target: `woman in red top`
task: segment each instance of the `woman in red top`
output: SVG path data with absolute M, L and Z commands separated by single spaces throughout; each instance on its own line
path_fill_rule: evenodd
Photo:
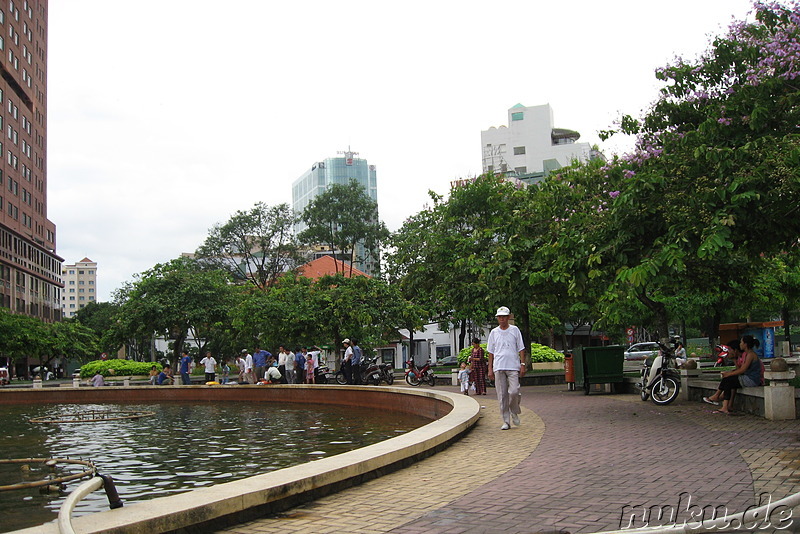
M 471 366 L 471 377 L 476 389 L 476 395 L 487 395 L 487 390 L 486 379 L 488 370 L 487 361 L 484 350 L 480 345 L 480 338 L 472 338 L 472 349 L 469 363 Z

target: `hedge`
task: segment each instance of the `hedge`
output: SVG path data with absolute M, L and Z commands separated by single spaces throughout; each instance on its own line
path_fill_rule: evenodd
M 158 363 L 148 362 L 140 362 L 128 360 L 115 359 L 109 360 L 98 360 L 92 361 L 83 365 L 80 370 L 80 378 L 90 378 L 94 376 L 98 370 L 105 377 L 140 375 L 148 375 L 152 366 L 155 365 L 157 370 L 161 371 L 162 365 Z

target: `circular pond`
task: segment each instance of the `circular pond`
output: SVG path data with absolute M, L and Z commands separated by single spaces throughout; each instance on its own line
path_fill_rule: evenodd
M 346 406 L 225 400 L 217 402 L 175 401 L 156 404 L 10 404 L 3 407 L 3 428 L 0 432 L 0 458 L 48 457 L 77 458 L 93 461 L 99 472 L 113 477 L 125 504 L 244 478 L 327 457 L 382 441 L 429 423 L 431 418 L 400 412 L 385 413 L 356 405 Z M 0 532 L 6 532 L 47 522 L 55 518 L 64 496 L 53 487 L 48 494 L 33 488 L 0 492 Z M 77 423 L 38 424 L 29 420 L 42 417 L 71 419 L 73 415 L 91 410 L 154 411 L 153 416 L 136 419 L 107 420 Z M 35 480 L 57 475 L 44 466 L 33 464 L 0 464 L 0 486 Z M 75 516 L 108 509 L 108 501 L 102 491 L 93 493 L 78 506 Z M 70 492 L 80 481 L 69 483 L 65 491 Z

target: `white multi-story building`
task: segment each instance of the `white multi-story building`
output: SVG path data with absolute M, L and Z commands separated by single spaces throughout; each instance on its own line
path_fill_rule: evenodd
M 62 292 L 62 300 L 61 305 L 63 313 L 63 317 L 67 318 L 74 317 L 78 310 L 84 307 L 91 302 L 96 302 L 97 288 L 96 284 L 97 278 L 97 263 L 88 258 L 84 258 L 73 265 L 64 264 L 62 267 L 62 277 L 64 285 Z
M 601 155 L 592 149 L 589 143 L 577 143 L 580 136 L 579 132 L 554 127 L 553 112 L 549 104 L 529 107 L 518 104 L 508 110 L 508 126 L 491 127 L 481 132 L 482 154 L 482 168 L 484 173 L 491 172 L 498 174 L 515 176 L 525 181 L 536 182 L 550 172 L 571 164 L 576 160 L 583 162 Z

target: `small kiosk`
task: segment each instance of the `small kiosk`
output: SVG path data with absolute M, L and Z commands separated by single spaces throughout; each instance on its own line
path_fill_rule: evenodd
M 760 346 L 755 350 L 759 357 L 768 359 L 776 356 L 775 347 L 775 329 L 784 326 L 783 321 L 770 321 L 766 322 L 732 323 L 719 324 L 719 331 L 720 341 L 726 344 L 733 339 L 739 339 L 745 335 L 751 335 L 760 342 Z

